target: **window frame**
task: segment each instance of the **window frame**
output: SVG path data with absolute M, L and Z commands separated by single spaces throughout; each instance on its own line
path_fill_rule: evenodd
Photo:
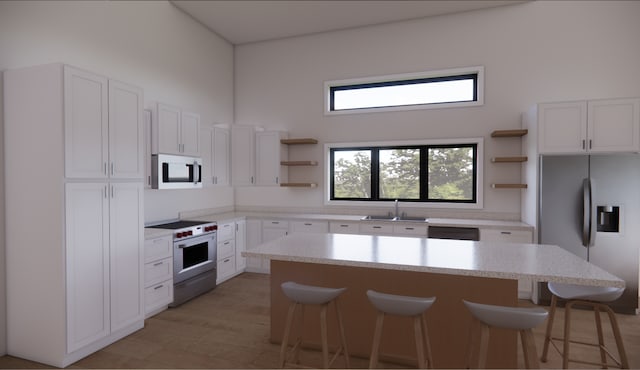
M 475 145 L 476 150 L 475 183 L 474 181 L 475 201 L 427 200 L 399 199 L 414 207 L 433 208 L 452 208 L 479 209 L 483 208 L 483 175 L 484 157 L 483 138 L 441 139 L 435 139 L 412 141 L 373 142 L 325 143 L 325 168 L 324 195 L 325 205 L 334 206 L 364 206 L 379 207 L 394 201 L 395 199 L 344 198 L 336 199 L 331 199 L 333 190 L 333 166 L 331 155 L 332 149 L 344 150 L 355 150 L 408 148 L 419 147 L 451 147 Z M 379 186 L 379 181 L 374 182 L 374 177 L 377 170 L 372 153 L 372 197 L 378 194 L 379 189 L 373 189 L 373 187 Z M 423 182 L 425 187 L 422 192 L 426 193 L 428 184 L 425 178 Z M 421 165 L 425 165 L 421 160 Z
M 469 67 L 412 73 L 398 74 L 349 79 L 325 81 L 324 86 L 324 115 L 358 114 L 362 113 L 415 110 L 426 109 L 470 107 L 484 105 L 484 66 Z M 407 105 L 333 110 L 333 91 L 344 90 L 348 88 L 356 89 L 360 88 L 384 86 L 398 86 L 405 85 L 422 81 L 431 82 L 450 81 L 459 80 L 464 76 L 475 75 L 475 89 L 474 94 L 475 100 L 470 101 L 447 102 Z

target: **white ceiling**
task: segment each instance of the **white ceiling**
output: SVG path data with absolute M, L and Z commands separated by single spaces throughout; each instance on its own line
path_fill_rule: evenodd
M 224 0 L 206 1 L 198 0 L 174 0 L 170 2 L 203 24 L 209 29 L 233 44 L 241 44 L 358 27 L 474 10 L 499 6 L 515 4 L 523 2 L 518 0 L 443 0 L 414 1 L 394 0 L 360 1 L 342 0 L 317 1 L 297 0 L 274 1 Z

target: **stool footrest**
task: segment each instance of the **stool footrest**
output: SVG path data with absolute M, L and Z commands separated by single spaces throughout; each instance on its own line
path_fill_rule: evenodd
M 606 346 L 602 346 L 597 343 L 586 342 L 573 340 L 569 340 L 570 343 L 591 346 L 600 348 L 605 351 L 605 352 L 611 360 L 613 360 L 618 367 L 622 368 L 621 361 L 612 354 Z M 569 362 L 594 365 L 605 366 L 609 366 L 614 364 L 599 362 L 591 362 L 569 358 L 568 361 Z M 563 355 L 562 350 L 558 347 L 554 341 L 564 341 L 564 338 L 558 337 L 551 337 L 551 344 L 562 357 Z

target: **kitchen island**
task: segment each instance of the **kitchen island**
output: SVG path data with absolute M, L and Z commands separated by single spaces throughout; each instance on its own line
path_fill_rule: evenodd
M 366 290 L 372 289 L 387 293 L 428 297 L 436 295 L 437 299 L 427 314 L 435 368 L 465 368 L 465 356 L 471 318 L 461 299 L 482 303 L 517 306 L 517 278 L 527 278 L 537 281 L 551 281 L 575 284 L 624 287 L 624 281 L 556 246 L 507 243 L 490 243 L 420 238 L 335 234 L 298 234 L 294 233 L 242 253 L 247 257 L 260 257 L 271 259 L 271 341 L 279 343 L 282 337 L 288 302 L 280 288 L 282 282 L 291 280 L 299 283 L 331 287 L 348 287 L 347 291 L 340 297 L 340 304 L 344 317 L 348 345 L 351 355 L 368 357 L 375 324 L 375 311 L 366 298 Z M 380 359 L 404 363 L 415 357 L 415 347 L 409 319 L 390 317 L 385 323 Z M 494 330 L 492 334 L 487 366 L 494 368 L 517 368 L 517 343 L 515 331 Z M 305 317 L 305 336 L 313 346 L 319 344 L 319 324 L 314 310 L 310 309 Z M 330 327 L 330 343 L 337 344 L 336 327 Z

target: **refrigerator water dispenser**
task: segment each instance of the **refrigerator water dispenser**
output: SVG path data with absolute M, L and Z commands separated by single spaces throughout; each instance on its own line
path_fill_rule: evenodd
M 610 232 L 617 233 L 619 232 L 620 216 L 620 206 L 597 206 L 596 210 L 597 214 L 597 232 Z

